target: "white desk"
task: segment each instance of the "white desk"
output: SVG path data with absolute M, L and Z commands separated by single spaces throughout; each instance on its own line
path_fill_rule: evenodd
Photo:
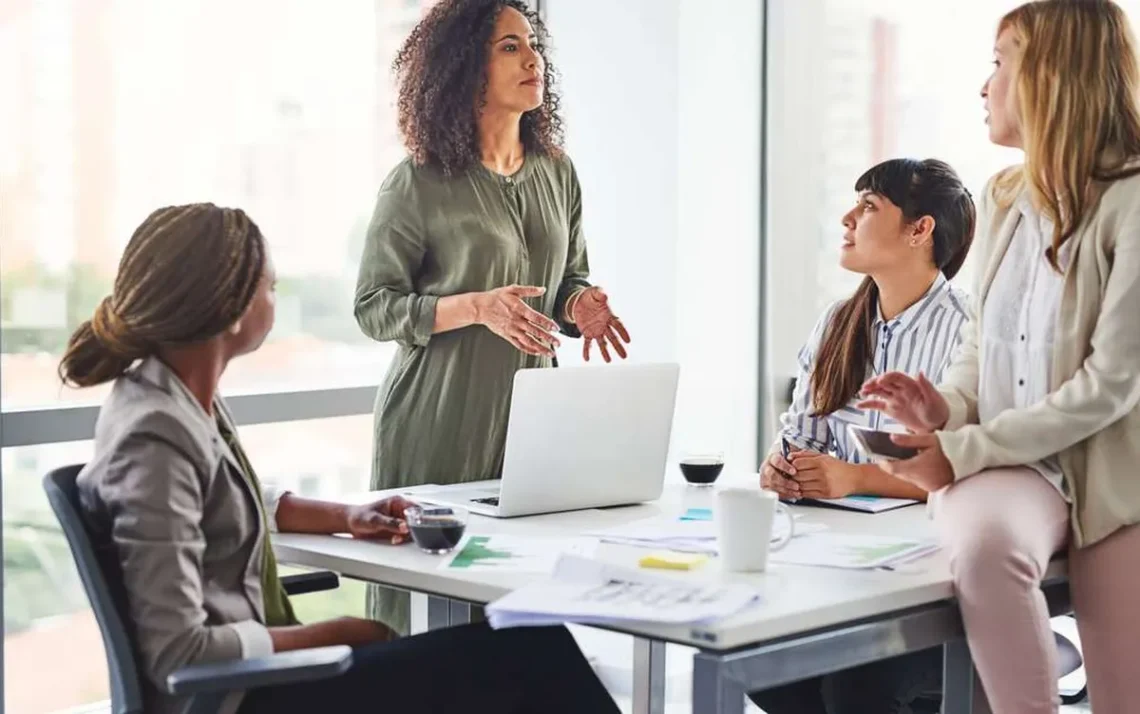
M 635 653 L 635 711 L 650 713 L 664 711 L 664 642 L 688 645 L 702 650 L 694 657 L 693 713 L 742 714 L 744 693 L 939 645 L 946 646 L 945 714 L 970 713 L 978 694 L 945 559 L 940 553 L 896 570 L 853 571 L 772 564 L 764 575 L 741 575 L 722 572 L 717 561 L 676 577 L 749 583 L 762 594 L 762 604 L 718 625 L 694 627 L 650 624 L 616 628 L 639 638 Z M 274 537 L 278 558 L 284 562 L 339 572 L 345 576 L 434 596 L 430 618 L 434 626 L 464 622 L 470 609 L 465 604 L 486 604 L 539 576 L 519 574 L 468 574 L 439 570 L 440 557 L 424 554 L 413 546 L 395 547 L 338 537 L 287 534 Z M 625 508 L 583 511 L 515 519 L 471 518 L 468 534 L 569 535 L 665 513 L 680 514 L 685 508 L 712 506 L 712 490 L 670 485 L 659 502 Z M 924 506 L 917 506 L 875 515 L 808 507 L 795 508 L 806 522 L 824 522 L 834 531 L 905 535 L 932 533 Z M 1045 589 L 1054 613 L 1068 611 L 1063 561 L 1053 563 Z M 602 543 L 598 559 L 633 567 L 646 550 Z M 357 500 L 374 499 L 378 494 L 367 494 Z

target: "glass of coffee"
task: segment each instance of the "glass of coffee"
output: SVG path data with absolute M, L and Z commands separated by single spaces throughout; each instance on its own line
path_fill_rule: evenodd
M 714 453 L 691 454 L 684 456 L 680 461 L 679 465 L 683 476 L 690 486 L 699 487 L 712 487 L 724 468 L 724 458 L 722 453 L 712 452 Z
M 459 544 L 465 532 L 468 518 L 467 510 L 459 507 L 424 505 L 417 504 L 404 509 L 404 515 L 413 540 L 420 549 L 430 554 L 442 554 L 450 552 Z

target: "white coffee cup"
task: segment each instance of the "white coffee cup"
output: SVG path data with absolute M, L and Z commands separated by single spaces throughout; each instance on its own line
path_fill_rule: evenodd
M 789 509 L 780 503 L 776 493 L 756 488 L 724 488 L 717 492 L 714 512 L 717 529 L 719 556 L 724 570 L 739 572 L 761 572 L 766 569 L 769 552 L 785 547 L 794 535 L 794 519 Z M 780 513 L 787 519 L 788 527 L 786 533 L 773 544 L 772 537 L 776 513 Z

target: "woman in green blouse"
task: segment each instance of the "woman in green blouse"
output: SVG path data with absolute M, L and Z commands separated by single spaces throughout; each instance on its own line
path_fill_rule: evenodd
M 563 151 L 559 98 L 551 89 L 554 71 L 544 58 L 546 33 L 540 19 L 519 0 L 441 0 L 410 34 L 396 60 L 399 126 L 409 155 L 383 183 L 368 231 L 355 298 L 355 315 L 363 332 L 377 341 L 396 341 L 400 347 L 376 400 L 372 488 L 384 489 L 428 483 L 448 484 L 500 476 L 513 378 L 518 369 L 552 366 L 560 335 L 583 338 L 587 361 L 595 342 L 604 360 L 625 356 L 629 334 L 610 309 L 605 293 L 588 282 L 587 250 L 581 227 L 581 193 L 574 167 Z M 399 632 L 408 632 L 407 596 L 377 588 L 371 592 L 369 612 Z

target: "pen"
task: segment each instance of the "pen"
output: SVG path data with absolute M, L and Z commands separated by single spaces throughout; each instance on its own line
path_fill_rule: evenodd
M 791 447 L 786 437 L 781 436 L 781 450 L 783 458 L 789 463 L 791 463 Z M 792 503 L 797 503 L 800 499 L 796 498 L 789 498 L 788 501 Z M 784 478 L 792 479 L 791 475 L 784 473 Z

